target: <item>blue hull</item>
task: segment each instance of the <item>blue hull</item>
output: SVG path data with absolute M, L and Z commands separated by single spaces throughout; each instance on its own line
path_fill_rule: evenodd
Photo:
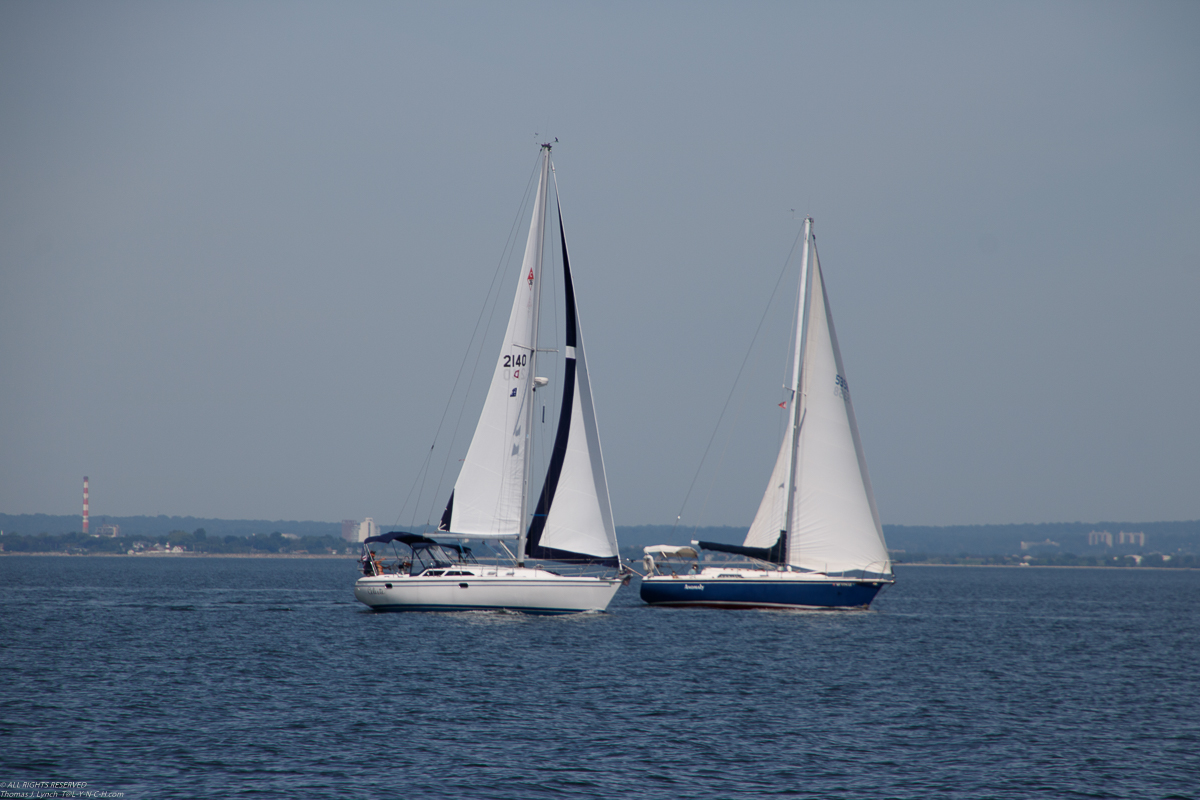
M 681 578 L 642 580 L 640 592 L 641 597 L 647 604 L 670 606 L 691 606 L 721 608 L 866 608 L 886 583 L 831 580 L 827 582 L 798 582 L 771 580 L 688 579 Z

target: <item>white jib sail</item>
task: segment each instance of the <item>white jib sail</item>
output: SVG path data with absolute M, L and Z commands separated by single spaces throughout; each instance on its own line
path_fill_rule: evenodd
M 481 536 L 519 534 L 524 526 L 524 505 L 528 436 L 528 409 L 532 399 L 532 383 L 543 246 L 543 234 L 548 182 L 548 158 L 547 154 L 543 159 L 539 184 L 523 261 L 508 325 L 488 393 L 473 437 L 454 489 L 451 531 Z
M 568 348 L 567 358 L 576 357 L 576 377 L 568 441 L 561 474 L 541 538 L 541 546 L 606 558 L 618 556 L 618 548 L 591 390 L 584 355 L 582 329 L 577 323 L 577 348 Z
M 795 483 L 797 493 L 789 533 L 788 564 L 827 573 L 840 573 L 860 570 L 887 575 L 891 568 L 861 445 L 820 267 L 814 246 L 812 284 L 808 296 L 809 313 L 801 378 L 801 392 L 803 421 L 797 443 Z

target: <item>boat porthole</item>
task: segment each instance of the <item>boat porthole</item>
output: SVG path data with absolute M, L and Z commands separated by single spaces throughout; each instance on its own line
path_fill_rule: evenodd
M 392 589 L 393 587 L 391 583 L 386 583 L 385 586 L 386 589 Z
M 461 583 L 459 584 L 460 588 L 468 588 L 468 583 Z

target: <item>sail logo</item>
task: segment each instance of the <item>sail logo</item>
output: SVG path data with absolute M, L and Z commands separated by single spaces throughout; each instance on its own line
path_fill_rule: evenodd
M 849 391 L 848 384 L 844 377 L 840 375 L 836 375 L 835 380 L 835 385 L 834 394 L 839 397 L 845 400 L 849 400 Z
M 529 272 L 527 280 L 530 287 L 534 286 L 533 285 L 534 279 L 534 273 L 532 267 Z

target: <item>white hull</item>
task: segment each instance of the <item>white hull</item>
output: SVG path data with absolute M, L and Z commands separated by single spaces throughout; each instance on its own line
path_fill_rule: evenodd
M 518 568 L 481 569 L 477 567 L 457 568 L 448 571 L 456 574 L 430 576 L 422 575 L 387 574 L 360 578 L 355 585 L 355 598 L 376 611 L 432 611 L 507 610 L 538 614 L 563 614 L 605 610 L 622 583 L 622 577 L 562 576 L 542 569 Z

